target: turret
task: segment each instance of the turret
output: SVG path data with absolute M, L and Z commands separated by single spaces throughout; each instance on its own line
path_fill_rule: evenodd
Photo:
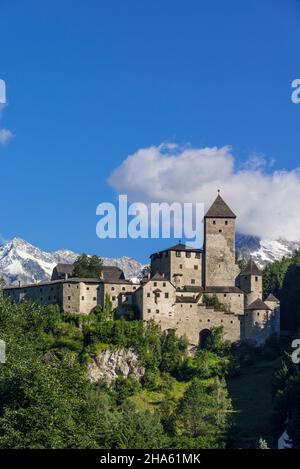
M 241 272 L 239 276 L 239 282 L 241 290 L 245 293 L 245 308 L 252 303 L 257 299 L 262 300 L 262 271 L 258 267 L 254 261 L 250 259 L 245 268 Z

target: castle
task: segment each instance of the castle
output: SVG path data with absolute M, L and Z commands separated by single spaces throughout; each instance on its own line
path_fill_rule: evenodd
M 58 304 L 63 311 L 73 313 L 90 314 L 97 305 L 104 305 L 108 294 L 115 310 L 119 316 L 129 307 L 134 308 L 138 313 L 140 319 L 146 321 L 153 320 L 159 324 L 162 330 L 175 329 L 180 337 L 185 335 L 192 346 L 203 345 L 213 327 L 223 326 L 224 337 L 232 342 L 245 341 L 256 346 L 261 345 L 272 335 L 280 333 L 280 303 L 274 296 L 270 294 L 263 302 L 262 293 L 262 272 L 251 259 L 244 269 L 240 270 L 236 261 L 235 242 L 235 232 L 236 216 L 219 194 L 204 218 L 204 243 L 203 250 L 189 247 L 181 243 L 151 255 L 150 275 L 138 284 L 126 280 L 122 271 L 116 267 L 103 267 L 100 279 L 73 278 L 73 265 L 58 264 L 53 271 L 51 281 L 19 286 L 9 286 L 4 289 L 4 294 L 14 302 L 20 302 L 26 299 L 45 305 Z

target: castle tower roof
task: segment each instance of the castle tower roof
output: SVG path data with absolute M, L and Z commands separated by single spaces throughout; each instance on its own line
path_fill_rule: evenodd
M 260 276 L 262 275 L 262 271 L 258 268 L 257 264 L 251 259 L 250 259 L 247 264 L 245 268 L 241 271 L 240 275 L 243 276 L 252 276 L 250 275 Z
M 265 304 L 262 300 L 258 298 L 252 303 L 246 307 L 246 310 L 270 310 L 269 306 Z
M 230 208 L 225 202 L 220 195 L 219 193 L 217 197 L 217 198 L 207 212 L 205 216 L 205 218 L 236 218 L 236 216 Z
M 265 301 L 271 302 L 275 302 L 278 303 L 279 301 L 271 292 L 266 299 Z

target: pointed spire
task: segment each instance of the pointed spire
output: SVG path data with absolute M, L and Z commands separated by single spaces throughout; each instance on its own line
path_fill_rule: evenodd
M 230 208 L 225 202 L 220 195 L 220 190 L 218 190 L 218 195 L 216 199 L 205 215 L 205 218 L 236 218 L 236 216 Z
M 253 275 L 260 276 L 262 275 L 262 271 L 258 268 L 257 264 L 255 263 L 253 259 L 250 259 L 247 264 L 245 268 L 241 271 L 240 275 L 242 276 L 246 276 Z

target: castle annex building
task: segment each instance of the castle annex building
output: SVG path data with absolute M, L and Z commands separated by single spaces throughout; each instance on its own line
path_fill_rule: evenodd
M 63 311 L 73 313 L 90 314 L 97 305 L 104 306 L 106 295 L 110 296 L 113 306 L 119 315 L 123 314 L 127 307 L 133 307 L 143 321 L 153 320 L 161 325 L 162 330 L 175 329 L 178 335 L 186 335 L 191 345 L 197 345 L 203 343 L 213 327 L 223 326 L 225 338 L 231 341 L 246 341 L 255 345 L 261 345 L 273 334 L 280 334 L 280 303 L 272 294 L 263 301 L 262 294 L 262 273 L 252 259 L 241 272 L 236 262 L 235 243 L 235 230 L 236 216 L 219 194 L 204 217 L 204 243 L 203 250 L 191 248 L 181 243 L 151 255 L 151 264 L 149 277 L 136 284 L 126 280 L 122 271 L 116 267 L 103 267 L 101 279 L 73 278 L 73 265 L 59 264 L 54 268 L 51 281 L 27 285 L 6 287 L 3 293 L 16 303 L 26 299 L 45 305 L 58 304 Z

